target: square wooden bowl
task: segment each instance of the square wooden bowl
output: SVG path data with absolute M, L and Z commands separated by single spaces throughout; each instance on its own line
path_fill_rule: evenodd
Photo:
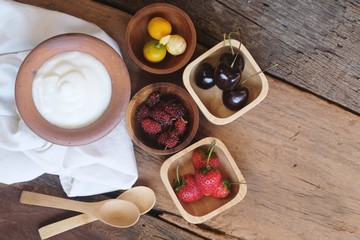
M 213 137 L 207 137 L 184 149 L 166 160 L 162 165 L 160 172 L 161 179 L 171 198 L 184 219 L 191 223 L 198 224 L 208 220 L 233 206 L 241 201 L 244 197 L 247 191 L 247 184 L 234 184 L 230 195 L 222 199 L 218 199 L 211 197 L 205 197 L 198 201 L 189 203 L 181 202 L 177 197 L 173 188 L 174 186 L 174 180 L 176 177 L 176 169 L 179 165 L 179 172 L 181 176 L 190 173 L 194 174 L 195 172 L 191 159 L 193 150 L 200 147 L 209 147 L 211 143 L 215 140 L 216 142 L 214 150 L 217 154 L 220 160 L 220 170 L 223 176 L 229 178 L 230 182 L 235 183 L 245 183 L 245 180 L 236 163 L 224 144 L 221 140 Z
M 245 82 L 243 86 L 249 88 L 249 97 L 245 107 L 244 107 L 238 111 L 232 111 L 225 107 L 222 101 L 222 90 L 215 86 L 209 89 L 205 90 L 198 87 L 195 82 L 195 77 L 196 69 L 204 62 L 209 62 L 214 68 L 218 64 L 219 58 L 224 52 L 231 52 L 229 41 L 222 41 L 187 65 L 183 73 L 183 82 L 186 88 L 191 95 L 202 112 L 209 121 L 217 125 L 223 125 L 233 121 L 253 108 L 265 98 L 268 92 L 268 82 L 265 75 L 262 73 L 252 77 L 251 76 L 261 71 L 261 70 L 251 55 L 242 43 L 241 46 L 239 41 L 232 39 L 230 44 L 237 50 L 240 46 L 240 50 L 245 62 L 245 67 L 242 73 L 242 79 L 251 78 Z

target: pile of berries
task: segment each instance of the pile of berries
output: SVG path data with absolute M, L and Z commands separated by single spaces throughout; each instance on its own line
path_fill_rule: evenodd
M 164 149 L 173 148 L 182 142 L 182 138 L 188 129 L 187 112 L 180 99 L 176 95 L 170 94 L 162 94 L 158 91 L 153 91 L 148 97 L 145 102 L 136 109 L 136 118 L 149 144 L 157 148 Z
M 191 160 L 195 169 L 195 174 L 187 174 L 183 176 L 179 176 L 178 167 L 177 170 L 175 182 L 176 184 L 174 189 L 177 196 L 181 201 L 186 202 L 193 202 L 201 199 L 207 196 L 218 198 L 225 198 L 230 194 L 232 185 L 228 179 L 222 176 L 219 168 L 220 164 L 220 161 L 217 155 L 213 150 L 215 145 L 215 141 L 206 149 L 198 148 L 193 151 Z

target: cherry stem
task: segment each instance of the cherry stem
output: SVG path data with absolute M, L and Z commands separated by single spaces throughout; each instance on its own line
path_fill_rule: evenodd
M 241 85 L 243 84 L 250 79 L 255 76 L 261 73 L 267 72 L 268 71 L 272 69 L 273 68 L 277 67 L 278 65 L 279 64 L 275 64 L 266 69 L 258 72 L 243 80 L 240 84 Z
M 238 57 L 240 53 L 241 45 L 241 41 L 239 41 L 240 44 L 239 45 L 237 53 L 231 65 L 231 67 L 232 69 L 234 65 L 236 61 L 236 60 Z M 242 36 L 240 28 L 237 28 L 238 32 L 238 33 L 241 39 Z M 231 34 L 235 32 L 230 32 L 228 38 L 229 36 L 229 42 L 231 47 L 231 42 L 231 40 L 230 42 L 231 36 Z M 232 52 L 232 55 L 234 55 L 234 52 L 232 48 L 231 48 Z

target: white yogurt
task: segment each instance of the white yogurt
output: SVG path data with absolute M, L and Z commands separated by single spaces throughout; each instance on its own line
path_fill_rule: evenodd
M 110 77 L 104 65 L 94 57 L 88 54 L 76 51 L 71 51 L 56 55 L 46 61 L 37 72 L 32 85 L 32 92 L 35 105 L 40 114 L 50 123 L 59 127 L 71 129 L 87 126 L 95 121 L 102 115 L 109 105 L 112 90 Z

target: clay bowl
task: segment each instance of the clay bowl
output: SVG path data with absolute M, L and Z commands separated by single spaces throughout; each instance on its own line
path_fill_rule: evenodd
M 177 152 L 188 146 L 194 137 L 198 129 L 199 123 L 199 112 L 196 104 L 186 90 L 175 84 L 163 82 L 147 85 L 135 94 L 129 103 L 128 109 L 126 113 L 126 123 L 127 129 L 134 143 L 145 151 L 155 155 L 169 155 Z M 175 148 L 167 148 L 163 146 L 159 146 L 154 138 L 149 138 L 142 129 L 139 122 L 135 117 L 138 107 L 144 104 L 149 95 L 154 91 L 158 91 L 169 100 L 177 99 L 185 108 L 187 113 L 185 117 L 187 122 L 187 129 L 183 136 L 180 138 L 180 142 Z
M 163 183 L 175 205 L 184 219 L 191 223 L 196 224 L 204 222 L 237 204 L 245 197 L 247 190 L 246 182 L 236 163 L 224 144 L 221 140 L 213 137 L 207 137 L 191 145 L 167 159 L 161 166 L 160 175 Z M 187 203 L 180 201 L 177 197 L 174 190 L 174 179 L 176 179 L 176 169 L 179 165 L 179 175 L 182 176 L 189 173 L 193 175 L 195 171 L 191 160 L 192 152 L 198 148 L 208 148 L 213 141 L 216 141 L 214 152 L 216 152 L 220 160 L 220 170 L 223 176 L 229 178 L 230 182 L 235 183 L 245 183 L 243 184 L 233 184 L 232 191 L 226 198 L 219 199 L 211 197 L 205 197 L 198 201 Z
M 182 10 L 170 4 L 162 3 L 154 3 L 156 4 L 151 4 L 139 10 L 130 20 L 127 27 L 125 35 L 125 40 L 129 55 L 136 64 L 145 71 L 156 74 L 166 74 L 174 72 L 180 69 L 189 61 L 193 54 L 196 46 L 196 33 L 194 25 L 188 15 Z M 151 63 L 146 60 L 143 55 L 143 47 L 147 41 L 152 39 L 148 32 L 147 27 L 149 21 L 156 16 L 162 17 L 170 22 L 172 26 L 172 34 L 178 34 L 185 38 L 187 43 L 187 47 L 184 53 L 177 56 L 172 56 L 168 52 L 164 60 L 158 63 Z
M 265 75 L 262 73 L 252 77 L 245 82 L 243 86 L 249 88 L 249 97 L 245 106 L 241 109 L 237 111 L 232 111 L 225 107 L 222 101 L 222 90 L 216 86 L 205 90 L 198 87 L 195 82 L 195 73 L 198 66 L 204 62 L 208 62 L 214 67 L 216 66 L 221 55 L 226 52 L 231 52 L 229 45 L 229 41 L 226 41 L 224 46 L 224 42 L 222 41 L 188 64 L 183 73 L 183 82 L 186 88 L 193 98 L 206 118 L 215 125 L 223 125 L 232 122 L 259 104 L 266 96 L 268 92 L 268 82 Z M 242 79 L 245 79 L 261 71 L 261 70 L 251 55 L 243 44 L 241 44 L 240 51 L 245 61 L 245 67 L 242 73 Z M 236 51 L 240 45 L 239 41 L 232 39 L 231 42 Z
M 126 67 L 123 61 L 117 52 L 110 46 L 98 38 L 83 34 L 72 33 L 68 34 L 59 35 L 44 41 L 31 51 L 21 65 L 17 75 L 15 87 L 15 95 L 16 103 L 20 116 L 31 130 L 40 137 L 52 143 L 67 146 L 77 146 L 91 143 L 100 139 L 114 129 L 124 116 L 130 99 L 130 78 Z M 80 128 L 65 128 L 56 126 L 48 122 L 39 112 L 33 100 L 32 88 L 32 84 L 38 70 L 48 59 L 58 54 L 69 51 L 79 51 L 93 56 L 104 65 L 111 79 L 111 95 L 109 104 L 101 116 L 97 118 L 94 122 Z

